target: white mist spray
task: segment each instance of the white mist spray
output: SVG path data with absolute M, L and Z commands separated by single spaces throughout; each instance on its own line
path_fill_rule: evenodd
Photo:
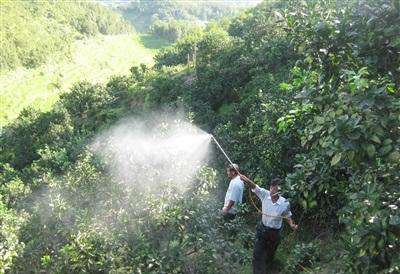
M 108 130 L 96 137 L 91 147 L 94 152 L 104 160 L 112 176 L 118 181 L 141 192 L 161 193 L 164 187 L 170 187 L 182 192 L 188 188 L 193 180 L 196 173 L 208 160 L 211 136 L 197 128 L 187 121 L 179 118 L 167 115 L 155 115 L 145 121 L 137 119 L 124 119 Z

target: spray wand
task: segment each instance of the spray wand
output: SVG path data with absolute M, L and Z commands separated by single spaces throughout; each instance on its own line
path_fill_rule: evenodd
M 240 174 L 239 170 L 236 167 L 225 152 L 219 143 L 213 135 L 211 135 L 211 137 L 215 142 L 223 154 L 231 165 L 237 172 L 239 174 Z

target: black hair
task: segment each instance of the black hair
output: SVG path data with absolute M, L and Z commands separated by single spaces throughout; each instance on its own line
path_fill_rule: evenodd
M 235 171 L 233 172 L 238 173 L 239 168 L 237 164 L 231 164 L 226 168 L 230 171 Z
M 272 179 L 270 183 L 270 186 L 278 186 L 282 183 L 282 179 L 277 177 L 277 178 Z

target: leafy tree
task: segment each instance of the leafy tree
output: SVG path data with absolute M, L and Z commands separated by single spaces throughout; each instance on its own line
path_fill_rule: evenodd
M 13 69 L 20 66 L 30 68 L 39 66 L 52 58 L 61 58 L 69 54 L 70 47 L 75 40 L 84 38 L 86 36 L 93 36 L 99 34 L 114 34 L 130 32 L 131 28 L 129 24 L 121 18 L 118 14 L 98 4 L 94 4 L 89 2 L 75 1 L 5 1 L 0 2 L 1 8 L 0 24 L 1 28 L 0 35 L 2 38 L 0 42 L 0 70 L 6 70 Z

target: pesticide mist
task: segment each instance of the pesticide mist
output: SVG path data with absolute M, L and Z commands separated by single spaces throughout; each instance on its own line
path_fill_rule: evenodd
M 181 269 L 180 273 L 200 273 L 195 271 L 200 263 L 215 260 L 214 253 L 222 254 L 226 244 L 218 224 L 220 200 L 215 199 L 214 191 L 217 185 L 217 172 L 207 165 L 211 154 L 210 144 L 211 136 L 178 115 L 157 114 L 143 118 L 126 118 L 100 133 L 80 152 L 75 163 L 67 167 L 66 173 L 44 178 L 48 184 L 27 202 L 27 210 L 31 211 L 32 216 L 29 221 L 33 228 L 29 231 L 28 240 L 33 242 L 27 249 L 34 255 L 38 241 L 47 245 L 42 260 L 48 260 L 49 273 L 53 273 L 51 263 L 68 273 L 79 272 L 70 268 L 71 262 L 78 264 L 92 274 L 95 267 L 123 270 L 121 273 L 172 273 L 174 269 Z M 48 250 L 61 250 L 54 254 Z
M 109 172 L 117 182 L 124 184 L 128 187 L 144 193 L 160 193 L 167 188 L 182 192 L 189 188 L 197 171 L 206 164 L 209 157 L 211 136 L 180 117 L 167 115 L 154 115 L 143 119 L 126 118 L 119 122 L 113 127 L 97 136 L 91 146 L 93 152 L 103 160 Z

